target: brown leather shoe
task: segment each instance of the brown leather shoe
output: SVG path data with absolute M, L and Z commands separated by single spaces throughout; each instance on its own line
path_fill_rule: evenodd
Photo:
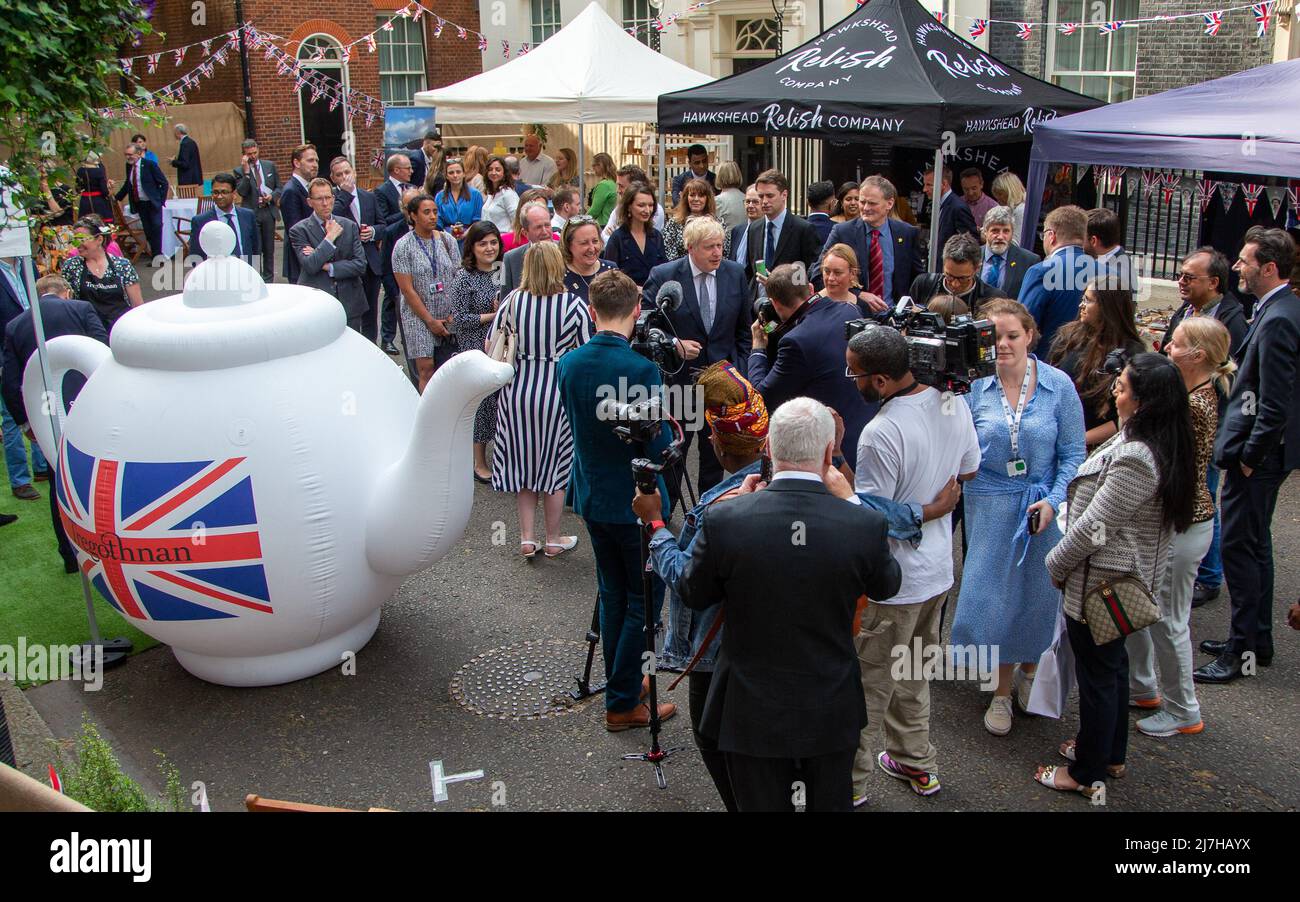
M 24 500 L 40 500 L 41 494 L 36 490 L 32 484 L 28 483 L 18 487 L 12 488 L 12 494 L 17 498 Z
M 629 729 L 648 727 L 650 720 L 650 714 L 648 706 L 643 703 L 625 712 L 614 713 L 606 712 L 606 729 L 611 732 L 617 732 Z M 658 707 L 660 720 L 665 721 L 675 715 L 676 711 L 675 703 L 660 703 Z

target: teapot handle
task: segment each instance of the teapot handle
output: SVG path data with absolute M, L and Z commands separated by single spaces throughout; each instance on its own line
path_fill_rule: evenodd
M 62 426 L 65 407 L 62 395 L 63 377 L 70 371 L 78 371 L 88 378 L 112 355 L 109 346 L 88 336 L 68 335 L 53 338 L 47 344 L 47 359 L 53 381 L 52 391 L 47 391 L 37 353 L 33 354 L 27 362 L 23 376 L 23 398 L 32 431 L 47 460 L 57 461 L 59 457 L 50 420 L 50 411 L 57 411 Z

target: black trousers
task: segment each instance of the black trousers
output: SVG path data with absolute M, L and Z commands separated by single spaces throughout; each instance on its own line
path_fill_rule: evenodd
M 1129 697 L 1128 658 L 1124 639 L 1120 638 L 1104 645 L 1097 645 L 1093 640 L 1088 626 L 1066 616 L 1068 636 L 1075 658 L 1075 667 L 1080 699 L 1080 727 L 1076 736 L 1075 761 L 1069 768 L 1070 776 L 1081 784 L 1090 786 L 1107 778 L 1106 766 L 1125 764 L 1129 727 L 1127 710 Z
M 689 713 L 695 744 L 727 811 L 734 812 L 738 810 L 728 774 L 725 757 L 718 749 L 715 741 L 700 734 L 699 728 L 712 678 L 712 672 L 691 671 L 688 678 Z
M 47 494 L 49 496 L 53 528 L 57 540 L 57 544 L 60 555 L 65 562 L 76 562 L 75 552 L 68 538 L 59 514 L 57 502 L 57 494 L 53 479 L 48 486 Z
M 1272 617 L 1274 586 L 1274 571 L 1271 526 L 1280 487 L 1290 473 L 1283 466 L 1283 447 L 1277 446 L 1248 478 L 1236 467 L 1230 467 L 1223 472 L 1221 549 L 1224 573 L 1231 599 L 1230 650 L 1239 655 L 1249 651 L 1270 657 L 1273 652 Z
M 259 235 L 261 251 L 260 269 L 263 280 L 269 284 L 274 281 L 275 258 L 275 245 L 276 237 L 275 232 L 276 220 L 272 207 L 255 208 L 255 222 Z
M 362 334 L 372 342 L 376 341 L 377 334 L 379 309 L 379 295 L 382 282 L 381 275 L 371 272 L 368 268 L 362 278 L 363 287 L 369 306 L 367 311 L 362 316 Z
M 152 202 L 140 200 L 132 203 L 132 211 L 138 215 L 148 243 L 151 258 L 162 253 L 162 223 L 161 208 Z
M 852 766 L 857 749 L 855 745 L 840 752 L 805 758 L 764 758 L 725 752 L 728 773 L 739 811 L 793 811 L 796 797 L 802 795 L 807 811 L 852 811 Z

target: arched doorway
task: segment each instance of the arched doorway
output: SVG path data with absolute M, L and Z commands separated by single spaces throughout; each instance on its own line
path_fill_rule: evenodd
M 316 145 L 323 177 L 329 160 L 344 153 L 345 135 L 349 126 L 345 117 L 344 104 L 340 103 L 330 110 L 331 98 L 322 94 L 318 100 L 312 101 L 313 93 L 311 86 L 298 89 L 303 142 Z M 297 56 L 302 68 L 316 71 L 332 81 L 348 87 L 348 67 L 342 60 L 340 43 L 334 37 L 324 34 L 314 34 L 304 40 L 299 47 Z

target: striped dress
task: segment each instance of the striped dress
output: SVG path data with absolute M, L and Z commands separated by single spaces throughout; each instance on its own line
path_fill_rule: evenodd
M 492 472 L 493 489 L 505 492 L 531 491 L 549 493 L 565 489 L 569 480 L 573 450 L 572 434 L 560 400 L 555 362 L 566 352 L 586 342 L 595 331 L 585 303 L 568 291 L 541 297 L 519 290 L 503 299 L 489 333 L 489 342 L 514 302 L 518 341 L 515 378 L 501 392 L 496 430 Z

